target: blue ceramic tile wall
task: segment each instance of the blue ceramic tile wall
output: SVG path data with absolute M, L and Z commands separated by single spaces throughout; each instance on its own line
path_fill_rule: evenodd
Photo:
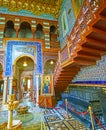
M 97 61 L 96 65 L 91 66 L 80 69 L 82 70 L 80 71 L 79 72 L 73 80 L 72 82 L 75 83 L 79 83 L 94 84 L 106 84 L 106 55 L 102 57 L 101 60 Z

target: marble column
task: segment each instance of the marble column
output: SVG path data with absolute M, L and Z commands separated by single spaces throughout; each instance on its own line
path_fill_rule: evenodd
M 36 75 L 36 106 L 40 105 L 38 104 L 39 100 L 39 75 Z
M 7 94 L 7 77 L 4 77 L 4 81 L 3 94 L 3 98 L 2 103 L 5 104 L 6 102 L 6 100 L 7 96 L 6 98 Z
M 33 84 L 32 85 L 35 92 L 36 89 L 36 79 L 35 74 L 35 70 L 33 70 Z
M 13 77 L 9 77 L 9 95 L 12 94 L 12 85 Z

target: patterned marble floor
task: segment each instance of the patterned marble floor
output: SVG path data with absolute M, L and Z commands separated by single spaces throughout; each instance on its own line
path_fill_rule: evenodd
M 22 126 L 23 126 L 22 130 L 41 130 L 40 128 L 34 126 L 36 125 L 34 124 L 41 123 L 41 117 L 44 122 L 46 127 L 43 129 L 42 130 L 87 130 L 87 128 L 78 121 L 72 117 L 73 116 L 69 114 L 68 118 L 66 118 L 67 114 L 65 110 L 63 108 L 59 108 L 57 107 L 53 109 L 47 109 L 36 107 L 34 103 L 30 101 L 25 99 L 25 100 L 18 105 L 20 106 L 25 105 L 23 106 L 28 106 L 30 107 L 29 112 L 29 113 L 33 114 L 33 118 L 32 119 L 27 121 L 27 120 L 23 122 Z M 0 123 L 6 121 L 7 123 L 8 116 L 8 112 L 7 110 L 3 110 L 3 108 L 1 108 L 0 113 Z M 13 115 L 16 119 L 17 114 L 16 111 L 14 111 Z M 23 116 L 25 116 L 24 114 Z M 18 120 L 18 117 L 17 118 Z
M 87 130 L 87 128 L 74 118 L 69 114 L 68 115 L 68 119 L 66 115 L 67 115 L 66 111 L 64 109 L 60 108 L 60 110 L 59 108 L 57 112 L 57 109 L 53 109 L 54 113 L 54 114 L 47 115 L 49 114 L 45 115 L 44 116 L 44 117 L 48 127 L 48 130 Z

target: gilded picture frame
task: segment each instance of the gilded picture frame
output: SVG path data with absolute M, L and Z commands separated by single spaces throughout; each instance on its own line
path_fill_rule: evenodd
M 51 74 L 46 74 L 42 76 L 42 82 L 41 91 L 41 95 L 53 95 L 54 94 L 53 87 L 53 75 Z

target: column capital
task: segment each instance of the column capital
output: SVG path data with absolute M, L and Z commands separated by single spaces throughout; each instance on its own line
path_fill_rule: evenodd
M 7 77 L 3 77 L 3 80 L 7 80 Z
M 36 74 L 35 77 L 39 77 L 39 74 Z
M 20 26 L 14 26 L 14 28 L 17 32 L 18 30 L 19 32 Z
M 13 76 L 9 76 L 9 79 L 12 80 L 13 78 Z
M 35 77 L 42 77 L 43 74 L 35 74 Z
M 36 28 L 35 27 L 31 27 L 32 32 L 35 32 L 36 30 Z

